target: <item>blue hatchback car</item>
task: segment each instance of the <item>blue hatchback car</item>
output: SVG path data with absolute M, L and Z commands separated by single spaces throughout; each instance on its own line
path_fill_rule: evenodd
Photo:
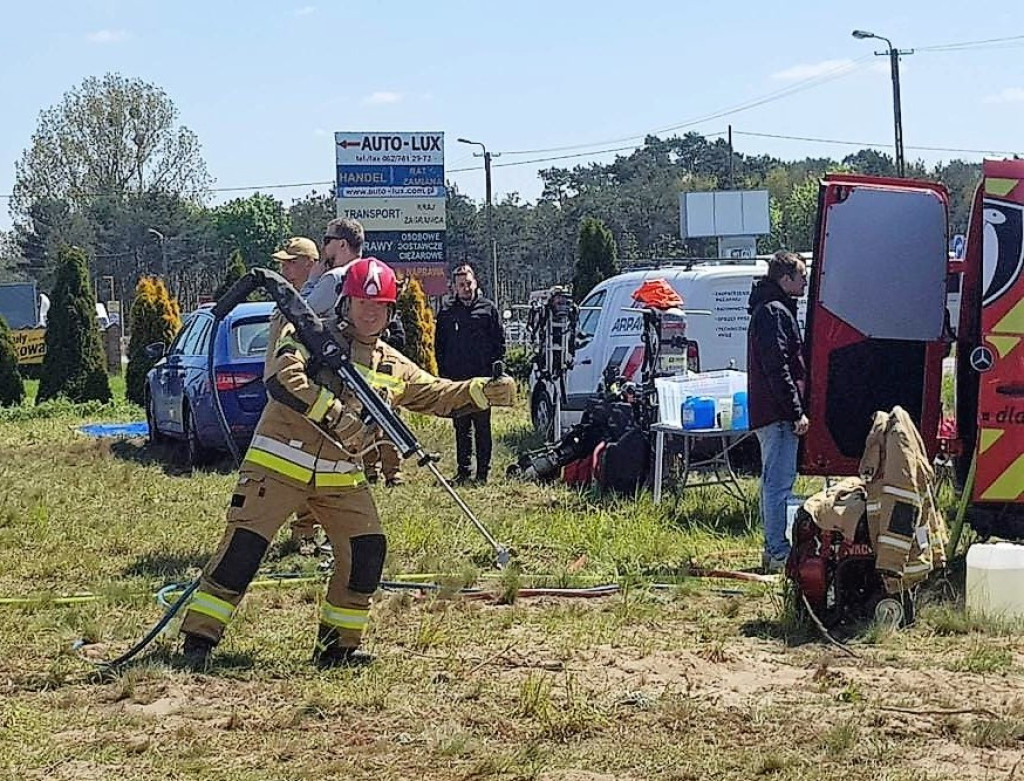
M 170 346 L 155 344 L 146 348 L 161 358 L 146 376 L 146 410 L 151 442 L 173 439 L 184 441 L 190 465 L 197 466 L 209 462 L 216 452 L 230 450 L 219 420 L 213 389 L 217 390 L 227 423 L 238 449 L 243 452 L 248 446 L 266 402 L 266 395 L 262 377 L 268 341 L 270 318 L 275 305 L 271 302 L 247 302 L 238 306 L 220 322 L 215 338 L 210 339 L 214 318 L 210 306 L 187 314 L 182 328 Z M 209 370 L 209 356 L 213 349 L 213 378 Z

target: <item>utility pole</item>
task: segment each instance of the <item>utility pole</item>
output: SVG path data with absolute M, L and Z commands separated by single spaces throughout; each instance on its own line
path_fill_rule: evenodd
M 875 56 L 888 56 L 890 60 L 891 77 L 893 96 L 894 131 L 895 145 L 895 162 L 898 177 L 905 178 L 905 165 L 901 110 L 901 100 L 899 76 L 899 57 L 914 54 L 914 49 L 904 50 L 897 50 L 888 38 L 863 30 L 853 30 L 852 37 L 859 39 L 876 39 L 884 41 L 888 48 L 884 51 L 876 51 Z
M 728 124 L 728 149 L 729 153 L 728 180 L 728 188 L 733 190 L 734 182 L 734 154 L 732 130 L 732 125 Z
M 168 268 L 166 250 L 166 240 L 164 234 L 153 228 L 147 228 L 147 233 L 151 234 L 157 237 L 160 243 L 162 266 L 162 274 L 165 284 L 169 286 Z
M 474 153 L 475 157 L 482 156 L 484 160 L 485 178 L 486 217 L 488 241 L 491 257 L 491 268 L 493 290 L 492 294 L 496 309 L 500 311 L 498 281 L 498 267 L 496 241 L 494 236 L 491 167 L 492 155 L 483 143 L 462 138 L 457 138 L 458 142 L 481 147 L 483 153 Z

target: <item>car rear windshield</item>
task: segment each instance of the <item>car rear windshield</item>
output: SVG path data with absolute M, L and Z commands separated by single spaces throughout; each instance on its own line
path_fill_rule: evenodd
M 232 324 L 229 341 L 229 347 L 232 359 L 264 356 L 267 350 L 270 324 L 268 319 L 251 319 L 236 322 Z

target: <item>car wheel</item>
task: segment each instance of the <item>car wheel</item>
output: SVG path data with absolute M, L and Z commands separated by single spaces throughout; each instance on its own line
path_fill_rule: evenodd
M 531 401 L 531 419 L 535 430 L 543 435 L 546 440 L 550 440 L 553 435 L 554 427 L 554 405 L 545 387 L 538 385 L 533 394 Z
M 186 403 L 183 412 L 183 421 L 185 433 L 185 441 L 188 464 L 194 468 L 199 468 L 211 463 L 211 451 L 202 444 L 199 438 L 194 416 L 190 408 Z
M 148 430 L 148 441 L 154 445 L 159 445 L 163 444 L 167 441 L 167 437 L 157 428 L 156 416 L 154 406 L 154 402 L 150 394 L 146 394 L 146 418 Z

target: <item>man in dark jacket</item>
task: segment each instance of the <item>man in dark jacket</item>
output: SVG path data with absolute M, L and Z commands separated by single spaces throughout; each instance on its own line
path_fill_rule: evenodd
M 803 394 L 806 375 L 802 341 L 797 318 L 797 298 L 805 294 L 807 279 L 806 265 L 797 253 L 780 251 L 770 260 L 767 276 L 755 281 L 749 300 L 750 316 L 747 350 L 749 423 L 759 439 L 762 462 L 761 487 L 761 509 L 765 538 L 763 564 L 767 573 L 783 571 L 791 547 L 786 538 L 787 510 L 796 476 L 799 437 L 806 433 L 809 425 L 803 404 Z
M 468 264 L 457 266 L 452 275 L 453 296 L 445 300 L 438 314 L 436 325 L 435 350 L 440 376 L 447 379 L 470 378 L 477 376 L 491 376 L 494 362 L 503 359 L 505 351 L 504 332 L 494 303 L 482 296 L 479 292 L 474 271 Z M 492 448 L 490 409 L 454 417 L 457 464 L 456 482 L 465 482 L 471 478 L 470 464 L 475 440 L 476 458 L 476 481 L 486 482 L 490 467 Z

